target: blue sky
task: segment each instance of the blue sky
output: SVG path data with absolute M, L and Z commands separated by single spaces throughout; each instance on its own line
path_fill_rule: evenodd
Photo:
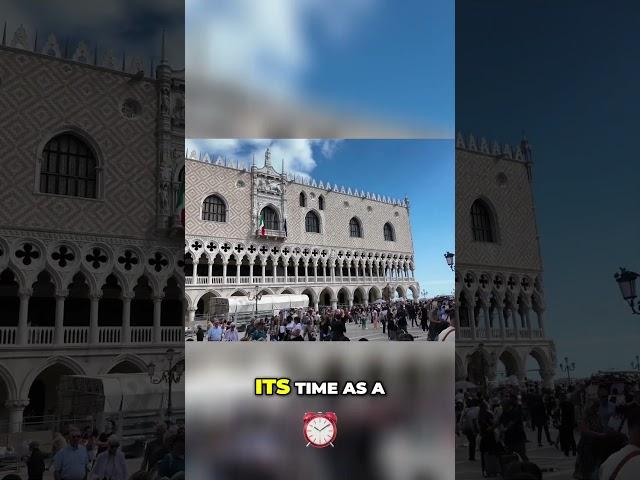
M 521 2 L 460 0 L 457 6 L 457 61 L 456 120 L 458 129 L 505 143 L 517 143 L 524 129 L 533 147 L 534 163 L 534 190 L 544 266 L 547 305 L 546 330 L 555 340 L 559 360 L 566 356 L 576 363 L 578 375 L 587 375 L 595 370 L 611 368 L 628 369 L 634 356 L 640 353 L 640 317 L 631 315 L 630 309 L 622 300 L 613 276 L 620 265 L 640 272 L 640 255 L 638 119 L 640 72 L 640 6 L 639 2 L 551 1 Z
M 300 0 L 186 0 L 186 53 L 187 77 L 208 80 L 191 84 L 205 86 L 214 82 L 224 82 L 243 92 L 259 92 L 259 97 L 283 100 L 310 111 L 336 112 L 378 123 L 411 126 L 412 130 L 429 131 L 431 138 L 454 138 L 454 0 Z M 204 91 L 192 86 L 191 96 L 206 99 Z
M 401 199 L 408 195 L 410 202 L 410 216 L 413 228 L 413 237 L 418 280 L 421 287 L 429 292 L 429 296 L 452 293 L 454 287 L 453 276 L 443 257 L 445 250 L 454 250 L 454 144 L 451 140 L 243 140 L 189 140 L 187 144 L 190 151 L 207 152 L 214 160 L 218 155 L 250 163 L 255 152 L 257 165 L 262 165 L 265 150 L 268 145 L 272 152 L 272 160 L 275 168 L 280 169 L 282 157 L 286 159 L 285 170 L 304 174 L 321 181 Z

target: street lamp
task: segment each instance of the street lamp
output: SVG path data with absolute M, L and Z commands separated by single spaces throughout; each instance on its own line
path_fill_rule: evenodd
M 255 286 L 255 292 L 254 296 L 255 300 L 255 312 L 254 317 L 257 321 L 258 306 L 258 303 L 261 298 L 262 298 L 262 294 L 258 292 L 259 287 L 257 286 Z M 251 300 L 251 296 L 249 295 L 248 297 L 250 301 Z
M 159 371 L 156 377 L 156 365 L 152 362 L 148 364 L 148 374 L 152 384 L 159 384 L 163 382 L 168 384 L 167 418 L 171 421 L 172 409 L 172 384 L 180 382 L 181 377 L 184 372 L 184 362 L 173 363 L 175 351 L 171 347 L 166 351 L 166 355 L 168 362 L 168 369 Z
M 444 256 L 448 265 L 452 271 L 455 271 L 454 258 L 455 255 L 452 253 L 448 251 L 444 254 Z
M 567 373 L 568 383 L 571 384 L 571 379 L 570 372 L 575 371 L 575 362 L 573 362 L 569 363 L 569 361 L 568 357 L 565 357 L 564 360 L 565 362 L 563 366 L 562 362 L 559 366 L 560 370 L 561 370 Z
M 426 299 L 427 297 L 428 291 L 426 289 L 422 289 L 421 293 L 422 297 Z
M 635 301 L 637 297 L 636 290 L 636 280 L 640 275 L 635 272 L 629 271 L 621 267 L 620 272 L 615 274 L 614 276 L 619 287 L 624 300 L 628 303 L 631 308 L 633 314 L 640 314 L 640 302 L 638 303 L 638 307 L 635 306 Z
M 640 358 L 637 354 L 635 357 L 635 361 L 632 361 L 631 364 L 632 369 L 640 371 Z

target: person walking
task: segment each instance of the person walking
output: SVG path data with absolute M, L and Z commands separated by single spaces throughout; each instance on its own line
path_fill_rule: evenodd
M 600 465 L 598 480 L 637 480 L 640 476 L 640 408 L 633 406 L 627 413 L 627 426 L 629 434 L 629 442 L 627 446 L 612 454 Z
M 55 480 L 85 480 L 88 471 L 89 463 L 89 457 L 85 447 L 79 444 L 81 436 L 80 430 L 75 429 L 70 432 L 68 445 L 57 452 L 54 457 L 53 470 Z
M 120 443 L 117 437 L 112 434 L 107 441 L 108 449 L 97 456 L 95 463 L 90 475 L 89 480 L 127 480 L 128 475 L 125 457 L 120 448 Z
M 505 403 L 500 420 L 500 424 L 504 431 L 504 442 L 505 446 L 509 452 L 518 454 L 523 461 L 528 461 L 526 453 L 526 442 L 527 440 L 524 428 L 524 418 L 522 409 L 517 403 L 516 398 L 510 397 Z
M 562 394 L 560 398 L 560 404 L 559 406 L 560 412 L 559 437 L 560 449 L 568 457 L 571 450 L 573 456 L 576 456 L 577 448 L 574 435 L 574 431 L 577 425 L 576 423 L 575 408 L 573 404 L 567 398 L 565 394 Z
M 207 340 L 210 341 L 222 341 L 223 335 L 223 330 L 221 326 L 220 325 L 218 320 L 217 319 L 209 330 L 208 329 L 207 336 Z
M 33 441 L 29 443 L 30 454 L 26 463 L 27 467 L 27 476 L 28 480 L 42 480 L 45 469 L 44 454 L 40 451 L 38 442 Z
M 202 341 L 204 340 L 205 333 L 201 326 L 199 325 L 197 326 L 196 337 L 197 341 L 201 342 Z
M 476 441 L 479 429 L 478 426 L 479 406 L 474 399 L 470 399 L 467 403 L 466 409 L 461 413 L 461 429 L 468 442 L 468 461 L 475 461 L 476 447 Z

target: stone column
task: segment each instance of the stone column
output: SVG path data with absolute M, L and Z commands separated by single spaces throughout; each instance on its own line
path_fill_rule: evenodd
M 543 317 L 545 309 L 540 307 L 538 307 L 536 311 L 538 322 L 538 326 L 540 330 L 542 338 L 544 338 L 545 334 L 544 329 L 544 319 Z
M 295 262 L 294 271 L 295 282 L 296 284 L 298 283 L 299 275 L 299 262 L 297 261 Z
M 227 283 L 227 267 L 228 263 L 226 259 L 223 259 L 223 263 L 222 265 L 223 269 L 222 274 L 222 283 L 225 284 Z
M 56 301 L 55 318 L 55 326 L 54 343 L 57 345 L 62 345 L 64 342 L 64 304 L 66 296 L 64 292 L 58 292 L 55 297 Z
M 254 281 L 253 276 L 254 262 L 252 261 L 250 261 L 249 266 L 250 270 L 249 281 L 252 285 Z
M 334 283 L 335 281 L 335 264 L 333 261 L 330 267 L 330 271 L 331 283 Z
M 497 302 L 498 306 L 496 309 L 498 313 L 498 318 L 500 329 L 500 335 L 502 339 L 506 339 L 506 328 L 503 310 L 504 309 L 499 306 L 503 303 L 500 300 Z
M 350 261 L 347 266 L 347 269 L 348 283 L 351 283 L 351 268 Z
M 555 372 L 551 369 L 546 369 L 540 371 L 542 382 L 544 388 L 553 388 L 554 384 L 553 380 Z
M 517 320 L 515 316 L 516 314 L 516 310 L 512 307 L 510 307 L 509 310 L 514 330 L 515 339 L 519 339 L 520 335 L 520 325 L 519 320 Z
M 191 307 L 190 307 L 188 309 L 188 321 L 191 325 L 195 320 L 195 315 L 197 308 Z
M 308 270 L 309 263 L 308 261 L 304 263 L 305 279 L 305 283 L 309 283 Z
M 277 268 L 278 264 L 277 261 L 274 261 L 273 264 L 273 272 L 272 270 L 273 283 L 276 284 L 277 282 Z
M 266 262 L 263 262 L 261 265 L 261 270 L 262 284 L 264 284 L 266 280 Z
M 23 420 L 23 413 L 25 408 L 29 403 L 29 399 L 22 399 L 18 400 L 8 400 L 5 405 L 9 412 L 9 418 L 8 433 L 18 433 L 22 432 Z
M 208 279 L 207 284 L 210 285 L 213 283 L 212 280 L 212 271 L 213 263 L 210 261 L 208 261 L 208 263 L 207 268 L 208 266 L 207 275 Z
M 318 283 L 318 278 L 317 271 L 318 267 L 316 262 L 313 263 L 314 271 L 314 282 L 317 283 Z
M 288 261 L 284 261 L 284 283 L 287 284 L 288 282 Z
M 331 307 L 333 310 L 337 309 L 337 299 L 331 299 Z
M 99 302 L 101 295 L 95 294 L 90 296 L 90 329 L 89 336 L 91 344 L 99 344 L 99 328 L 98 324 Z
M 162 296 L 155 296 L 153 299 L 154 303 L 153 320 L 154 343 L 161 343 L 161 308 Z
M 29 301 L 31 294 L 31 290 L 25 291 L 19 293 L 20 302 L 19 311 L 18 333 L 17 338 L 17 343 L 20 345 L 26 345 L 28 342 L 28 315 Z
M 485 328 L 486 332 L 486 336 L 487 340 L 492 338 L 492 334 L 489 315 L 489 308 L 485 305 L 484 305 L 480 308 L 482 308 L 484 315 Z
M 477 336 L 476 328 L 475 315 L 475 303 L 469 302 L 468 305 L 468 311 L 470 323 L 471 330 L 472 340 L 476 340 Z
M 532 324 L 530 316 L 531 309 L 527 306 L 525 312 L 525 316 L 528 334 L 528 338 L 532 338 Z
M 132 298 L 129 296 L 122 296 L 122 326 L 121 341 L 123 344 L 127 344 L 131 343 L 131 335 L 130 312 L 131 302 Z
M 241 260 L 236 260 L 236 284 L 240 285 L 240 274 Z

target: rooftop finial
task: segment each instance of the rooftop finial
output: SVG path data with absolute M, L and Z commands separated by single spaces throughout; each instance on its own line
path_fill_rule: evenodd
M 271 153 L 269 148 L 267 148 L 265 152 L 265 167 L 272 167 L 271 158 Z
M 167 64 L 166 54 L 165 43 L 165 30 L 164 27 L 162 31 L 161 44 L 161 55 L 160 64 Z
M 527 162 L 532 162 L 532 150 L 530 145 L 526 137 L 525 131 L 523 129 L 522 134 L 522 139 L 520 143 L 520 147 L 522 155 L 526 163 Z

